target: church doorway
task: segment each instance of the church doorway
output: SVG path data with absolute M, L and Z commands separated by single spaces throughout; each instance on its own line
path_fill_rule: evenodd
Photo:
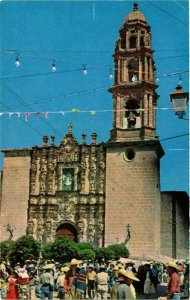
M 56 232 L 56 236 L 63 236 L 69 238 L 69 239 L 74 241 L 77 242 L 77 232 L 76 228 L 73 225 L 68 223 L 63 223 L 65 224 L 62 224 L 57 228 Z

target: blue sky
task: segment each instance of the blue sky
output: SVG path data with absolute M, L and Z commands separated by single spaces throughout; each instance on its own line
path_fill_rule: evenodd
M 106 91 L 114 83 L 109 79 L 110 67 L 113 71 L 113 60 L 112 56 L 119 29 L 124 22 L 125 18 L 133 8 L 133 1 L 97 1 L 0 1 L 0 8 L 1 35 L 0 44 L 0 59 L 1 63 L 0 86 L 1 90 L 0 99 L 0 148 L 5 149 L 38 146 L 42 145 L 41 135 L 55 135 L 57 146 L 67 132 L 67 126 L 71 122 L 73 126 L 73 132 L 80 143 L 82 133 L 87 133 L 87 142 L 90 142 L 90 134 L 95 131 L 98 135 L 98 142 L 107 141 L 112 127 L 112 101 L 111 94 Z M 184 91 L 188 91 L 188 35 L 188 1 L 138 1 L 139 9 L 146 17 L 147 22 L 151 26 L 152 40 L 152 46 L 159 79 L 159 87 L 157 91 L 159 95 L 157 115 L 157 131 L 166 155 L 161 160 L 161 191 L 175 191 L 189 190 L 188 153 L 188 121 L 176 118 L 169 100 L 169 94 L 174 91 L 180 75 L 171 75 L 182 71 L 182 83 Z M 50 69 L 54 60 L 57 70 L 54 74 Z M 19 68 L 14 67 L 17 55 L 21 64 Z M 35 112 L 26 120 L 25 112 Z M 84 65 L 88 72 L 87 76 L 83 76 Z M 80 112 L 65 113 L 77 108 Z M 1 170 L 3 167 L 3 157 L 1 153 Z M 43 113 L 49 112 L 46 119 Z M 18 112 L 20 117 L 13 113 Z M 95 114 L 89 113 L 96 110 Z M 86 114 L 80 111 L 88 111 Z

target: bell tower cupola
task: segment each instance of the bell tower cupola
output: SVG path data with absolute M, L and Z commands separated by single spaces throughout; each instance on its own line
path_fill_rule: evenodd
M 147 139 L 156 139 L 156 129 L 155 110 L 158 97 L 156 91 L 157 85 L 155 85 L 155 66 L 153 58 L 153 51 L 151 48 L 151 38 L 150 27 L 147 23 L 145 17 L 138 9 L 138 4 L 134 3 L 133 11 L 129 13 L 119 31 L 119 37 L 115 44 L 114 60 L 115 68 L 115 77 L 113 86 L 109 90 L 113 96 L 113 127 L 111 131 L 110 140 L 113 141 L 121 141 Z

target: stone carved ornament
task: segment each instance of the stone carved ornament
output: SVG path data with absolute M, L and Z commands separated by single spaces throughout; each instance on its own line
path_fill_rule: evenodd
M 60 145 L 60 150 L 61 148 L 62 152 L 60 156 L 60 161 L 66 162 L 77 161 L 78 161 L 79 157 L 79 153 L 78 144 L 73 136 L 73 135 L 71 136 L 66 136 L 63 141 L 62 141 Z
M 46 182 L 47 166 L 47 160 L 45 155 L 43 155 L 41 159 L 41 168 L 40 172 L 41 170 L 40 187 L 40 192 L 43 194 L 45 194 L 46 188 Z
M 53 193 L 55 190 L 55 165 L 54 158 L 52 157 L 50 157 L 48 165 L 48 191 L 49 193 Z

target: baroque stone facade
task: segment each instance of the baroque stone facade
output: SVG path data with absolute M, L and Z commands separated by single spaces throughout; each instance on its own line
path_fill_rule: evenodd
M 72 125 L 70 124 L 68 128 L 68 132 L 63 140 L 57 148 L 54 143 L 54 137 L 51 137 L 51 146 L 47 146 L 48 139 L 45 135 L 43 138 L 43 147 L 34 147 L 31 152 L 30 190 L 27 233 L 34 236 L 38 241 L 47 242 L 53 240 L 56 234 L 57 229 L 65 224 L 65 228 L 70 227 L 72 238 L 79 242 L 83 241 L 92 243 L 95 247 L 102 246 L 104 233 L 103 234 L 105 195 L 105 167 L 106 165 L 104 144 L 96 144 L 96 134 L 92 134 L 92 141 L 91 145 L 87 145 L 85 141 L 85 135 L 83 135 L 83 144 L 79 145 L 72 133 Z M 74 233 L 76 228 L 77 235 Z

